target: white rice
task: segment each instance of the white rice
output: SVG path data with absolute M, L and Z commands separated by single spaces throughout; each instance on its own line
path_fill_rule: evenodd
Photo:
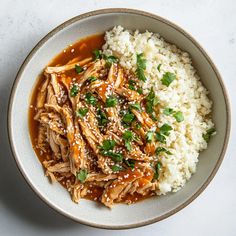
M 105 38 L 106 43 L 103 47 L 103 52 L 110 55 L 114 55 L 118 57 L 122 66 L 135 72 L 136 68 L 136 55 L 142 52 L 147 60 L 146 69 L 145 73 L 147 80 L 146 82 L 140 82 L 145 94 L 149 92 L 150 88 L 153 87 L 162 107 L 159 117 L 159 126 L 165 123 L 171 125 L 173 129 L 162 146 L 171 151 L 174 155 L 161 154 L 159 159 L 162 164 L 163 171 L 159 179 L 159 194 L 165 194 L 171 191 L 176 191 L 183 187 L 186 182 L 196 170 L 196 165 L 198 161 L 199 152 L 207 148 L 207 144 L 202 136 L 206 131 L 214 126 L 211 119 L 205 117 L 211 112 L 212 103 L 207 96 L 208 92 L 203 86 L 192 64 L 188 53 L 182 51 L 175 46 L 168 43 L 157 34 L 149 32 L 141 33 L 137 30 L 134 32 L 126 30 L 122 26 L 117 26 L 110 31 L 106 31 Z M 172 108 L 176 111 L 181 111 L 184 116 L 184 121 L 178 123 L 172 115 L 168 116 L 163 114 L 163 109 L 166 107 Z M 169 87 L 162 84 L 161 79 L 166 72 L 171 72 L 175 74 L 177 78 L 173 81 Z M 157 69 L 158 64 L 161 64 L 161 68 L 160 73 Z

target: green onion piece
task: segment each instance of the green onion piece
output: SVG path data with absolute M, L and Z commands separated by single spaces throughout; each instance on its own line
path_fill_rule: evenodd
M 170 84 L 176 79 L 176 75 L 175 74 L 170 72 L 166 72 L 163 76 L 163 78 L 161 80 L 162 84 L 167 86 L 168 88 Z
M 82 168 L 80 171 L 76 173 L 76 176 L 78 180 L 82 183 L 86 180 L 87 176 L 87 174 L 88 174 L 86 169 L 82 170 Z

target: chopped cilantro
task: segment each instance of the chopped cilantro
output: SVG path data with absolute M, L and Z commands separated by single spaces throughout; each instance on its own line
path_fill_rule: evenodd
M 153 178 L 156 179 L 160 178 L 159 177 L 160 171 L 162 166 L 161 162 L 158 161 L 156 165 L 155 166 L 155 173 Z
M 178 122 L 182 122 L 184 119 L 183 113 L 179 111 L 178 111 L 174 113 L 173 116 L 176 120 Z
M 79 87 L 75 84 L 74 84 L 71 89 L 70 91 L 70 95 L 71 97 L 75 97 L 77 95 L 79 91 Z
M 158 155 L 162 152 L 164 152 L 168 154 L 168 155 L 172 155 L 172 153 L 163 147 L 157 147 L 156 150 L 156 155 Z
M 158 64 L 157 69 L 160 73 L 160 69 L 162 64 Z
M 123 122 L 128 125 L 133 121 L 135 117 L 134 114 L 128 112 L 128 113 L 125 114 L 122 119 Z
M 106 99 L 106 107 L 115 107 L 118 103 L 118 102 L 117 98 L 111 95 Z
M 143 53 L 139 54 L 138 53 L 136 57 L 137 59 L 137 65 L 136 74 L 139 80 L 146 82 L 144 81 L 146 81 L 146 77 L 145 76 L 144 71 L 146 68 L 146 60 L 143 56 Z
M 146 140 L 149 144 L 150 143 L 153 141 L 154 133 L 150 131 L 148 131 L 146 135 Z
M 124 163 L 129 167 L 132 169 L 134 169 L 135 165 L 135 160 L 129 159 L 128 160 L 124 160 Z
M 156 132 L 156 140 L 162 143 L 166 143 L 166 137 L 158 132 Z
M 93 82 L 97 80 L 98 79 L 94 76 L 91 76 L 87 79 L 89 82 Z
M 79 108 L 76 112 L 76 116 L 82 118 L 86 115 L 89 109 L 87 108 Z
M 113 150 L 116 144 L 117 143 L 113 140 L 104 140 L 101 147 L 100 145 L 99 147 L 102 151 L 106 151 Z
M 171 126 L 167 124 L 163 124 L 160 128 L 160 134 L 162 134 L 166 136 L 169 136 L 169 131 L 173 130 L 172 129 L 172 127 Z
M 212 135 L 214 135 L 216 132 L 215 128 L 211 128 L 207 130 L 205 134 L 202 135 L 204 140 L 208 143 Z
M 170 72 L 166 72 L 163 76 L 163 78 L 161 80 L 162 84 L 167 86 L 168 88 L 170 84 L 176 79 L 176 75 L 175 74 Z
M 84 70 L 81 66 L 77 65 L 75 65 L 75 69 L 77 73 L 78 74 L 84 71 Z
M 131 142 L 135 140 L 136 138 L 134 134 L 135 133 L 130 132 L 132 131 L 127 130 L 123 133 L 122 137 L 125 142 L 125 146 L 129 152 L 130 151 L 132 150 Z
M 87 103 L 93 105 L 93 106 L 96 105 L 97 101 L 96 97 L 93 96 L 92 93 L 88 93 L 85 95 L 85 99 Z
M 174 113 L 174 110 L 171 108 L 165 108 L 163 111 L 164 114 L 168 116 Z
M 123 168 L 120 166 L 114 165 L 111 167 L 112 171 L 117 172 L 122 170 Z
M 135 104 L 130 104 L 130 109 L 134 109 L 140 111 L 141 111 L 141 107 L 139 103 L 133 103 Z
M 80 171 L 76 173 L 76 176 L 78 180 L 82 183 L 86 180 L 87 176 L 87 174 L 88 174 L 86 169 L 81 169 Z
M 96 49 L 94 50 L 92 51 L 94 52 L 92 52 L 94 56 L 94 60 L 101 59 L 102 58 L 102 54 L 100 50 Z

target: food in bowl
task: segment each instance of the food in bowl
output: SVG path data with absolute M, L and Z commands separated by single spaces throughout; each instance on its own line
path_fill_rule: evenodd
M 34 150 L 45 168 L 46 174 L 53 182 L 60 182 L 70 193 L 73 201 L 78 202 L 82 198 L 98 201 L 111 208 L 115 203 L 123 202 L 129 204 L 156 195 L 160 195 L 176 191 L 182 188 L 196 170 L 199 152 L 207 148 L 207 144 L 210 138 L 215 132 L 214 125 L 211 119 L 211 111 L 212 103 L 207 96 L 208 92 L 201 82 L 192 64 L 189 55 L 167 42 L 156 33 L 131 31 L 118 26 L 102 35 L 96 35 L 85 38 L 68 47 L 54 59 L 45 69 L 34 90 L 29 109 L 29 124 L 31 138 Z

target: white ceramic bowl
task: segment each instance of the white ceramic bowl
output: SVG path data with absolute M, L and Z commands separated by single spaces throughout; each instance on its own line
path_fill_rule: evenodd
M 221 78 L 216 68 L 210 58 L 198 43 L 186 32 L 174 24 L 158 16 L 141 11 L 126 9 L 105 9 L 84 14 L 76 17 L 64 23 L 55 29 L 42 39 L 31 52 L 24 62 L 17 75 L 12 91 L 9 105 L 8 122 L 9 138 L 14 157 L 21 172 L 31 187 L 40 197 L 44 201 L 50 206 L 64 215 L 81 223 L 96 227 L 118 229 L 136 227 L 159 221 L 175 213 L 187 205 L 197 197 L 206 187 L 212 179 L 217 171 L 222 161 L 226 148 L 228 140 L 230 128 L 230 111 L 228 98 Z M 213 110 L 213 118 L 217 131 L 217 135 L 212 138 L 210 143 L 208 149 L 200 154 L 197 171 L 183 189 L 176 193 L 154 198 L 151 198 L 129 206 L 122 204 L 117 205 L 111 210 L 96 203 L 88 200 L 83 200 L 77 205 L 71 201 L 70 197 L 66 190 L 58 184 L 51 185 L 45 176 L 40 162 L 35 154 L 30 141 L 28 126 L 28 109 L 32 89 L 39 74 L 48 62 L 64 48 L 68 45 L 86 36 L 103 32 L 111 28 L 116 25 L 120 25 L 130 29 L 138 29 L 142 31 L 148 30 L 153 32 L 157 32 L 168 41 L 175 44 L 182 49 L 190 53 L 194 64 L 203 83 L 210 92 L 210 96 L 214 103 Z

